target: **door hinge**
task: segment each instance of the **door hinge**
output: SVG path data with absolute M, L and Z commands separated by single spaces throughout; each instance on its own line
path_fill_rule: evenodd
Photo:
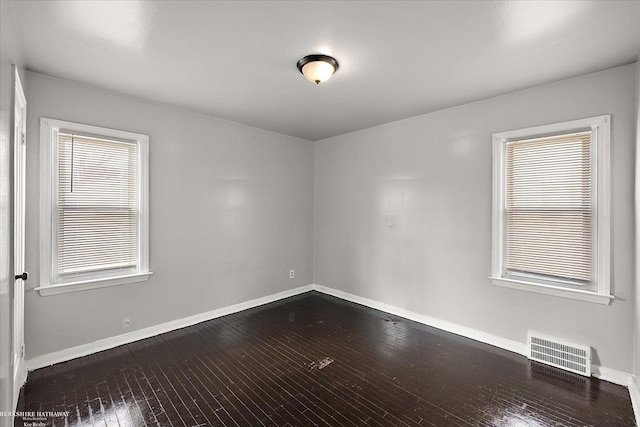
M 24 132 L 22 133 L 21 134 L 21 143 L 24 144 L 26 143 L 26 136 Z
M 24 343 L 21 347 L 21 353 L 20 357 L 21 359 L 24 358 L 25 354 L 25 347 Z

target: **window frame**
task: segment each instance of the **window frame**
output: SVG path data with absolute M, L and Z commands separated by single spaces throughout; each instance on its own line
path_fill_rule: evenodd
M 45 296 L 145 281 L 152 274 L 149 270 L 149 205 L 148 200 L 149 176 L 148 135 L 54 119 L 41 117 L 40 124 L 41 163 L 40 168 L 41 202 L 40 217 L 40 286 L 35 288 L 41 296 Z M 110 139 L 129 141 L 138 145 L 139 160 L 138 169 L 138 258 L 136 267 L 125 271 L 111 271 L 85 274 L 70 278 L 55 279 L 59 276 L 55 270 L 56 238 L 57 220 L 55 209 L 57 197 L 58 155 L 57 151 L 58 141 L 58 134 L 61 130 Z
M 550 295 L 604 304 L 608 304 L 615 298 L 610 293 L 610 252 L 611 218 L 610 187 L 611 183 L 610 168 L 610 114 L 588 118 L 503 132 L 494 133 L 492 137 L 493 143 L 493 154 L 492 255 L 491 280 L 494 285 Z M 505 199 L 506 169 L 505 165 L 506 143 L 518 139 L 526 139 L 574 132 L 591 128 L 592 136 L 592 203 L 594 215 L 593 250 L 593 280 L 589 289 L 581 289 L 563 280 L 543 279 L 523 274 L 507 274 L 505 270 Z

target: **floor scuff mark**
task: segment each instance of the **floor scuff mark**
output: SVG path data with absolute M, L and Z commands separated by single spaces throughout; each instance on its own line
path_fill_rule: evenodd
M 317 361 L 311 362 L 309 365 L 309 370 L 311 371 L 320 370 L 324 368 L 335 361 L 333 359 L 329 357 L 325 357 Z

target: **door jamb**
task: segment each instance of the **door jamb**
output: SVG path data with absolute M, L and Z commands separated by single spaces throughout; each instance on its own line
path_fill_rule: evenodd
M 15 252 L 15 243 L 18 236 L 15 235 L 15 224 L 16 220 L 15 215 L 16 208 L 15 179 L 23 179 L 16 176 L 15 162 L 16 156 L 15 150 L 17 145 L 23 143 L 22 139 L 26 132 L 26 106 L 27 104 L 22 83 L 19 74 L 18 69 L 14 64 L 13 69 L 14 82 L 13 87 L 14 95 L 12 105 L 12 131 L 13 159 L 14 166 L 13 171 L 13 195 L 12 199 L 13 205 L 12 213 L 13 219 L 13 226 L 12 253 Z M 13 391 L 12 402 L 13 408 L 17 407 L 20 389 L 24 385 L 27 376 L 24 337 L 24 307 L 22 311 L 23 318 L 22 321 L 22 333 L 23 337 L 20 351 L 22 355 L 19 361 L 18 369 L 13 366 L 13 360 L 15 349 L 13 348 L 14 340 L 13 336 L 15 316 L 13 312 L 14 302 L 12 297 L 10 304 L 12 308 L 11 320 L 12 324 L 11 351 L 10 359 L 11 371 L 11 376 L 13 384 Z M 16 141 L 15 129 L 16 119 L 15 114 L 18 104 L 24 109 L 21 134 Z M 15 269 L 15 258 L 17 254 L 13 253 L 12 269 Z M 14 293 L 15 291 L 15 280 L 10 281 Z M 26 239 L 24 235 L 22 245 L 24 246 Z M 24 207 L 21 216 L 25 217 Z M 26 186 L 26 177 L 22 185 Z M 20 274 L 23 272 L 14 272 L 14 274 Z M 23 296 L 23 305 L 24 303 L 24 294 Z

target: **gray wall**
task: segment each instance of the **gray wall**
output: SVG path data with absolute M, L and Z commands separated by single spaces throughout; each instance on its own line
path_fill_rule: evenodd
M 314 143 L 315 208 L 314 283 L 323 285 L 524 343 L 529 329 L 592 345 L 596 350 L 595 364 L 632 373 L 632 354 L 634 303 L 634 274 L 633 197 L 636 94 L 636 66 L 633 64 L 469 104 L 324 140 Z M 491 257 L 491 133 L 599 115 L 612 114 L 613 236 L 612 288 L 617 300 L 608 306 L 493 286 L 489 280 Z
M 397 122 L 313 143 L 221 120 L 34 73 L 26 73 L 25 84 L 28 99 L 27 266 L 32 275 L 28 288 L 38 286 L 39 246 L 39 117 L 44 116 L 150 134 L 151 212 L 151 269 L 155 273 L 148 282 L 46 297 L 26 292 L 26 345 L 29 358 L 315 282 L 524 343 L 528 328 L 592 345 L 596 351 L 594 363 L 632 373 L 634 314 L 633 225 L 633 174 L 636 115 L 636 65 L 629 65 Z M 617 299 L 607 306 L 496 287 L 489 283 L 491 240 L 491 133 L 603 114 L 613 115 L 613 289 Z M 123 330 L 122 319 L 130 315 L 133 325 Z M 296 268 L 296 280 L 287 279 L 290 268 Z
M 26 76 L 26 93 L 29 100 L 27 190 L 27 267 L 32 276 L 28 283 L 31 289 L 39 283 L 39 120 L 42 116 L 148 134 L 150 138 L 150 268 L 154 273 L 147 282 L 44 297 L 32 291 L 26 293 L 26 350 L 29 358 L 275 293 L 311 283 L 312 276 L 313 204 L 313 146 L 308 141 L 229 122 L 30 72 Z M 124 316 L 130 316 L 132 325 L 124 330 L 122 325 Z M 289 269 L 296 269 L 296 279 L 288 279 Z
M 14 83 L 12 63 L 21 68 L 22 62 L 20 47 L 17 38 L 13 6 L 11 2 L 0 1 L 0 350 L 0 407 L 0 411 L 13 411 L 12 402 L 13 387 L 10 360 L 13 352 L 11 340 L 12 326 L 12 315 L 11 294 L 14 282 L 13 277 L 13 248 L 12 237 L 13 223 L 12 180 L 13 166 L 12 130 L 13 126 L 13 91 Z M 11 417 L 0 417 L 0 426 L 9 426 L 11 422 Z

